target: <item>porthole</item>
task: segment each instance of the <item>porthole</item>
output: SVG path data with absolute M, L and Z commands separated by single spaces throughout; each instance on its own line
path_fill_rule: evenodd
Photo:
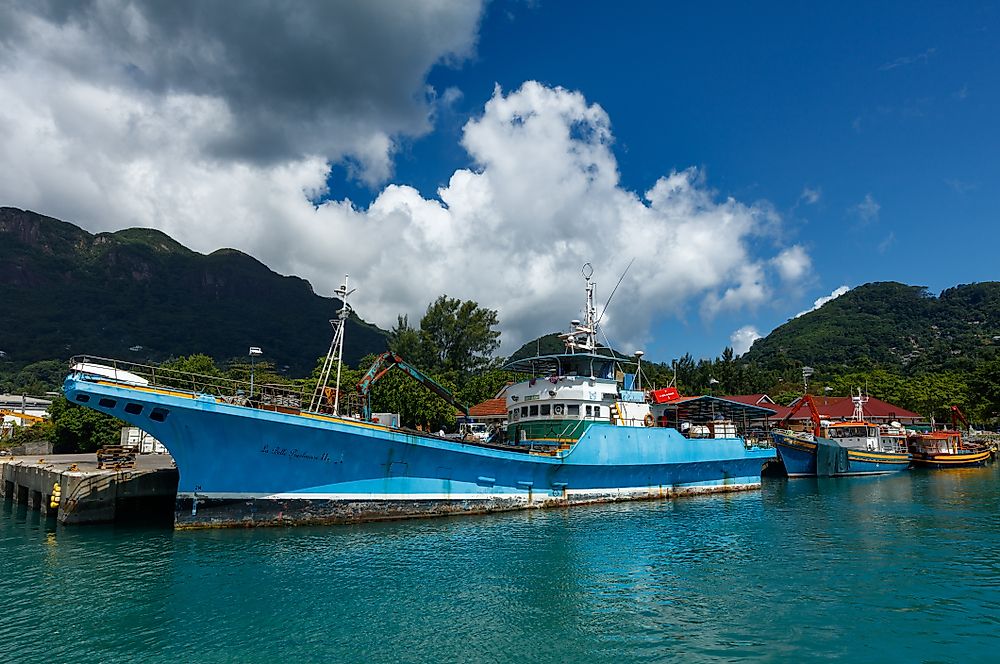
M 99 402 L 100 407 L 109 409 L 113 409 L 117 406 L 117 402 L 115 400 L 107 398 L 102 398 Z
M 75 398 L 77 402 L 86 403 L 90 401 L 90 396 L 86 394 L 77 394 Z
M 166 418 L 170 411 L 162 408 L 154 408 L 151 412 L 149 416 L 152 420 L 159 422 L 163 422 Z
M 124 408 L 125 412 L 130 414 L 137 415 L 141 415 L 143 408 L 140 404 L 132 403 L 127 403 Z

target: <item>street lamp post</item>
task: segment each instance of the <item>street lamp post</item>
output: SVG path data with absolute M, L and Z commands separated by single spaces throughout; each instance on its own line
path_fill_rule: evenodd
M 804 394 L 808 394 L 808 378 L 814 374 L 814 368 L 807 366 L 802 366 L 802 373 L 804 388 Z
M 250 399 L 252 399 L 254 391 L 254 357 L 262 355 L 262 349 L 259 347 L 249 347 L 249 354 L 251 367 L 250 386 Z

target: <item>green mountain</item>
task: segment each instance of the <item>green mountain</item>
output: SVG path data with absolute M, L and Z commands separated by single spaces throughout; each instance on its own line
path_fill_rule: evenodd
M 559 333 L 550 333 L 528 342 L 524 344 L 507 359 L 511 361 L 542 355 L 558 354 L 564 352 L 565 348 L 565 344 L 559 338 Z
M 18 366 L 43 359 L 64 358 L 83 353 L 153 363 L 175 356 L 203 353 L 220 361 L 245 356 L 250 345 L 262 347 L 265 359 L 292 375 L 307 375 L 328 348 L 332 332 L 328 322 L 340 307 L 339 300 L 318 296 L 307 281 L 297 277 L 279 275 L 255 259 L 234 249 L 221 249 L 208 255 L 193 252 L 159 231 L 136 228 L 93 235 L 72 224 L 18 209 L 0 207 L 0 297 L 4 319 L 0 329 L 0 359 Z M 380 352 L 386 348 L 386 332 L 353 316 L 346 332 L 344 359 L 352 365 L 368 353 Z
M 911 374 L 944 369 L 969 370 L 995 353 L 1000 344 L 1000 282 L 984 282 L 949 288 L 936 297 L 924 287 L 890 282 L 877 282 L 860 286 L 808 313 L 779 326 L 766 337 L 757 340 L 741 360 L 766 368 L 780 369 L 803 364 L 835 371 L 858 370 L 874 366 L 896 369 Z

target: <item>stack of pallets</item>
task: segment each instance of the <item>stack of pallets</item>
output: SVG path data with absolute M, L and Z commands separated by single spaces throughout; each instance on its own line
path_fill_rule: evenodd
M 132 448 L 121 446 L 106 446 L 101 448 L 97 452 L 97 465 L 98 469 L 111 469 L 118 470 L 135 468 L 136 451 Z

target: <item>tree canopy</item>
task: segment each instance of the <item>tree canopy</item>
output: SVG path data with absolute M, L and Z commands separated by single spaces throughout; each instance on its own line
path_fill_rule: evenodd
M 492 366 L 495 362 L 493 354 L 499 346 L 500 332 L 494 328 L 499 324 L 497 311 L 481 307 L 472 300 L 463 301 L 442 295 L 429 305 L 417 328 L 411 327 L 406 316 L 400 316 L 395 327 L 389 332 L 389 348 L 409 362 L 427 372 L 448 376 L 455 384 L 462 385 L 471 376 Z
M 50 408 L 49 438 L 56 453 L 85 453 L 94 452 L 101 447 L 119 444 L 121 439 L 121 430 L 125 423 L 115 418 L 92 409 L 73 404 L 62 396 L 54 400 Z

